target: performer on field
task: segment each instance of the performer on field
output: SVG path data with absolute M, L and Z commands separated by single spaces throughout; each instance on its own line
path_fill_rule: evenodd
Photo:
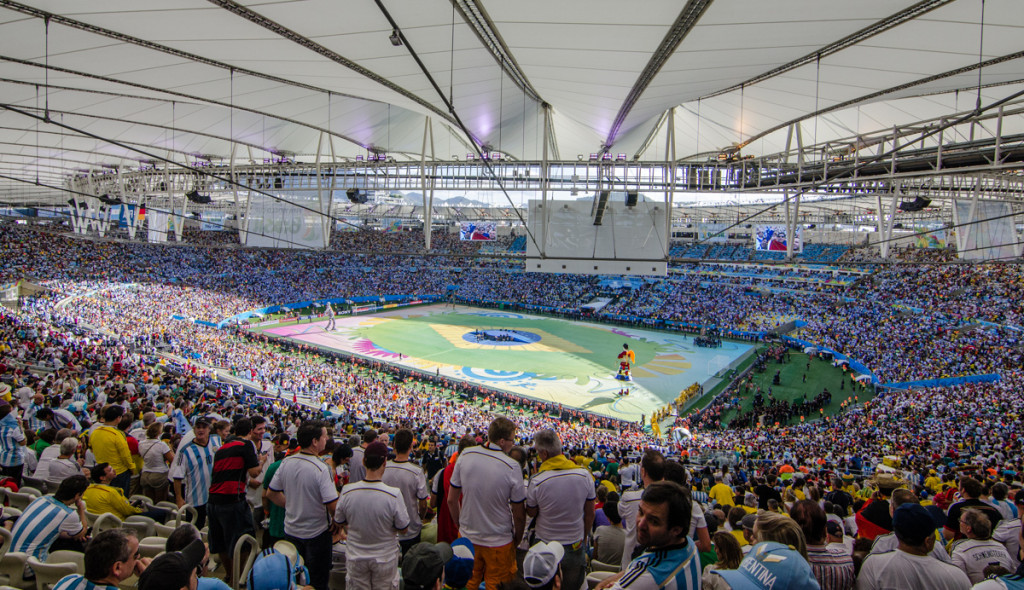
M 632 380 L 630 372 L 631 365 L 635 363 L 635 353 L 629 349 L 628 344 L 623 343 L 623 351 L 619 353 L 618 357 L 620 366 L 616 379 L 623 381 L 630 381 Z M 623 387 L 620 391 L 618 395 L 628 395 L 628 388 Z
M 335 329 L 335 313 L 330 303 L 328 303 L 326 309 L 325 313 L 328 318 L 328 322 L 325 331 L 330 331 Z

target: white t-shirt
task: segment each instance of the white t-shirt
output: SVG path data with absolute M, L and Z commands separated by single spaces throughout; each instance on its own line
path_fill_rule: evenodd
M 338 496 L 329 467 L 317 458 L 300 452 L 285 458 L 279 466 L 269 487 L 271 490 L 284 492 L 286 499 L 284 528 L 287 534 L 300 539 L 312 539 L 327 530 L 329 523 L 325 509 L 325 505 L 336 500 Z
M 897 550 L 899 542 L 894 533 L 889 533 L 877 536 L 871 547 L 869 554 L 876 554 L 885 553 Z M 952 561 L 943 545 L 937 541 L 929 555 L 945 563 L 952 563 Z
M 401 491 L 380 481 L 362 481 L 344 485 L 335 513 L 335 521 L 348 526 L 348 537 L 346 543 L 346 556 L 347 560 L 360 559 L 373 559 L 380 562 L 387 562 L 398 557 L 399 551 L 397 532 L 409 526 L 409 519 Z
M 51 462 L 56 460 L 60 454 L 60 445 L 56 444 L 46 447 L 39 455 L 37 465 L 34 477 L 41 479 L 47 479 L 50 477 L 49 472 L 49 466 Z
M 965 539 L 957 542 L 953 545 L 951 558 L 954 565 L 966 572 L 972 584 L 980 582 L 984 579 L 983 570 L 990 565 L 999 565 L 1009 570 L 1013 569 L 1010 557 L 1004 546 L 1000 543 L 991 539 L 985 540 Z
M 514 532 L 510 504 L 526 501 L 526 489 L 520 465 L 499 449 L 489 445 L 466 448 L 456 462 L 450 482 L 452 487 L 461 489 L 462 500 L 459 524 L 460 533 L 476 545 L 487 547 L 500 547 L 513 542 Z
M 360 446 L 352 448 L 353 454 L 349 461 L 349 483 L 355 483 L 362 480 L 365 476 L 365 466 L 363 465 L 364 449 Z
M 632 490 L 623 493 L 618 507 L 622 521 L 622 525 L 625 531 L 625 538 L 621 566 L 622 571 L 626 571 L 629 565 L 632 560 L 631 556 L 636 544 L 636 519 L 638 514 L 640 501 L 642 494 L 642 490 Z
M 146 439 L 139 442 L 139 455 L 143 457 L 144 462 L 142 471 L 156 473 L 164 473 L 169 472 L 169 467 L 166 462 L 164 456 L 170 449 L 169 445 L 160 439 Z
M 254 489 L 247 484 L 246 491 L 246 498 L 251 507 L 255 508 L 262 505 L 262 494 L 263 490 L 262 485 L 265 475 L 270 465 L 274 462 L 273 457 L 273 445 L 271 441 L 267 440 L 261 440 L 258 447 L 254 445 L 258 460 L 262 454 L 268 457 L 263 464 L 260 472 L 258 476 L 254 478 L 248 478 L 249 482 L 255 481 L 262 484 Z
M 1010 571 L 1015 571 L 1020 562 L 1018 556 L 1020 547 L 1019 540 L 1019 535 L 1021 528 L 1021 521 L 1017 519 L 1013 519 L 1007 520 L 1005 519 L 1000 521 L 993 533 L 993 539 L 1003 544 L 1007 551 L 1014 566 Z
M 966 574 L 955 566 L 941 562 L 929 556 L 918 556 L 898 550 L 892 552 L 870 555 L 866 558 L 858 575 L 856 590 L 900 590 L 917 589 L 940 590 L 970 590 L 971 583 Z
M 424 471 L 418 466 L 410 461 L 394 462 L 387 462 L 382 482 L 401 491 L 409 519 L 409 524 L 406 533 L 398 538 L 402 540 L 414 539 L 420 534 L 422 527 L 422 520 L 419 515 L 418 502 L 429 498 Z
M 526 507 L 539 509 L 536 524 L 536 535 L 539 540 L 547 542 L 553 541 L 563 545 L 577 543 L 584 538 L 584 504 L 595 499 L 594 477 L 581 467 L 563 470 L 549 470 L 535 474 L 529 481 L 526 494 Z

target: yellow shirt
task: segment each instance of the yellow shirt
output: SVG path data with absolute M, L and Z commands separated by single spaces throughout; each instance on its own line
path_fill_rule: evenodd
M 749 543 L 745 537 L 743 533 L 742 529 L 736 530 L 731 531 L 732 535 L 736 538 L 739 543 L 741 547 L 749 545 Z
M 122 520 L 132 515 L 142 513 L 142 509 L 133 507 L 125 497 L 122 489 L 102 484 L 91 484 L 83 494 L 83 499 L 86 504 L 87 511 L 94 514 L 101 514 L 109 512 L 117 516 Z
M 135 463 L 133 459 L 124 433 L 115 427 L 101 426 L 94 431 L 90 438 L 90 444 L 96 459 L 96 463 L 109 463 L 117 475 L 135 469 Z
M 735 506 L 733 489 L 723 483 L 719 482 L 714 485 L 709 491 L 709 496 L 723 506 Z

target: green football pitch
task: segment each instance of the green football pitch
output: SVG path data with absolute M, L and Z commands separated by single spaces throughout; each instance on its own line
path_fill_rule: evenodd
M 557 403 L 622 419 L 637 420 L 675 399 L 681 391 L 695 383 L 703 384 L 753 350 L 746 343 L 726 342 L 718 349 L 695 348 L 691 338 L 680 334 L 474 308 L 432 305 L 397 309 L 376 314 L 337 318 L 337 330 L 325 331 L 326 321 L 268 327 L 263 331 L 276 336 L 375 359 L 545 401 Z M 630 383 L 615 379 L 623 346 L 627 343 L 636 356 Z

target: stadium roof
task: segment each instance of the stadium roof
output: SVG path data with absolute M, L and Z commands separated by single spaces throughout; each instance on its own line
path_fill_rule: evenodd
M 745 144 L 744 154 L 766 154 L 784 150 L 787 124 L 803 120 L 804 142 L 813 144 L 970 109 L 1024 89 L 1024 11 L 1016 0 L 825 0 L 814 2 L 746 0 L 646 0 L 637 4 L 602 0 L 378 0 L 374 2 L 181 0 L 171 3 L 148 0 L 0 0 L 0 190 L 15 190 L 16 179 L 57 183 L 65 174 L 100 167 L 133 167 L 152 159 L 228 161 L 234 148 L 241 161 L 279 156 L 312 160 L 326 131 L 339 158 L 383 151 L 399 159 L 420 159 L 426 116 L 433 119 L 434 153 L 440 160 L 472 151 L 469 138 L 512 159 L 538 160 L 543 150 L 544 109 L 550 105 L 552 156 L 568 160 L 604 149 L 652 160 L 666 159 L 663 120 L 673 106 L 678 157 Z

